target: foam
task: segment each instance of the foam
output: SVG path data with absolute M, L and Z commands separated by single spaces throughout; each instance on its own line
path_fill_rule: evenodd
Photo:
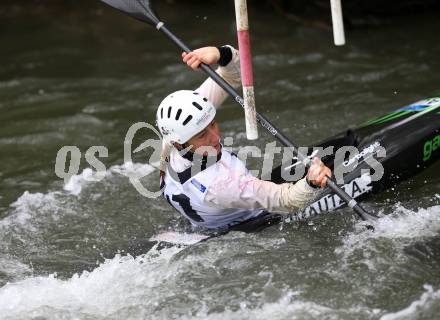
M 376 221 L 372 222 L 358 222 L 355 226 L 355 230 L 343 238 L 343 245 L 334 251 L 338 254 L 342 254 L 346 257 L 351 255 L 356 250 L 362 250 L 371 246 L 371 241 L 378 239 L 385 238 L 393 241 L 396 246 L 402 247 L 413 241 L 437 236 L 440 230 L 440 205 L 429 207 L 425 209 L 421 208 L 416 211 L 409 210 L 400 205 L 396 205 L 396 209 L 392 214 L 382 217 Z M 375 230 L 373 232 L 365 228 L 365 224 L 372 224 Z
M 321 315 L 331 313 L 331 309 L 312 302 L 293 301 L 294 294 L 292 292 L 288 292 L 281 297 L 278 301 L 271 303 L 266 303 L 259 308 L 252 309 L 248 309 L 245 302 L 240 303 L 240 310 L 236 311 L 226 310 L 221 313 L 206 314 L 206 311 L 199 312 L 196 317 L 183 317 L 183 319 L 207 319 L 211 320 L 222 319 L 269 319 L 293 319 L 297 316 L 301 315 L 301 317 L 309 316 L 316 317 Z
M 115 173 L 125 176 L 129 178 L 135 176 L 146 176 L 155 171 L 155 167 L 148 164 L 144 164 L 128 162 L 121 165 L 114 165 L 104 172 L 100 173 L 96 173 L 90 168 L 86 168 L 80 174 L 72 176 L 68 182 L 64 186 L 62 191 L 51 191 L 47 193 L 32 193 L 26 191 L 14 202 L 9 206 L 14 209 L 5 218 L 0 220 L 0 227 L 20 226 L 30 231 L 36 231 L 36 223 L 32 223 L 31 220 L 36 219 L 39 221 L 44 218 L 45 213 L 56 219 L 59 214 L 66 211 L 66 205 L 61 197 L 68 195 L 78 196 L 87 185 L 91 183 L 96 183 L 103 179 L 111 177 Z
M 88 183 L 86 182 L 98 181 L 103 178 L 110 173 L 107 172 L 107 171 L 102 174 L 101 173 L 98 177 L 98 173 L 94 173 L 92 169 L 90 168 L 86 168 L 80 174 L 71 176 L 71 177 L 68 182 L 64 185 L 63 189 L 71 194 L 76 196 L 80 194 L 82 190 L 83 186 L 84 186 Z
M 379 309 L 369 309 L 365 307 L 355 306 L 345 309 L 336 309 L 311 301 L 305 301 L 299 298 L 300 293 L 289 289 L 284 291 L 280 298 L 273 302 L 263 302 L 255 308 L 249 308 L 246 301 L 236 302 L 240 305 L 238 310 L 232 310 L 228 308 L 222 312 L 214 313 L 210 313 L 207 306 L 203 305 L 200 311 L 195 315 L 179 317 L 179 319 L 224 320 L 222 319 L 235 320 L 241 320 L 245 319 L 254 320 L 278 319 L 282 320 L 287 319 L 330 319 L 353 318 L 353 315 L 357 315 L 360 319 L 368 318 L 379 313 Z
M 138 163 L 134 163 L 130 161 L 131 162 L 127 162 L 122 165 L 117 165 L 110 167 L 109 171 L 113 172 L 118 173 L 127 177 L 137 176 L 138 177 L 143 177 L 148 175 L 153 172 L 154 172 L 158 165 L 158 163 L 144 164 Z
M 434 291 L 433 286 L 425 284 L 424 287 L 425 291 L 420 297 L 420 298 L 414 301 L 406 308 L 394 313 L 389 313 L 382 316 L 379 320 L 392 320 L 415 319 L 418 313 L 440 303 L 440 290 Z
M 330 308 L 326 307 L 313 302 L 306 302 L 293 299 L 298 294 L 289 290 L 281 296 L 281 298 L 277 301 L 269 303 L 265 303 L 260 307 L 249 309 L 245 301 L 239 303 L 241 309 L 234 311 L 227 309 L 220 313 L 208 313 L 207 307 L 205 306 L 197 313 L 195 317 L 191 316 L 186 316 L 180 318 L 182 319 L 196 319 L 219 320 L 227 319 L 230 320 L 254 319 L 256 320 L 260 319 L 264 320 L 269 319 L 281 319 L 314 318 L 325 315 L 329 315 L 335 311 Z
M 14 209 L 13 213 L 9 215 L 0 221 L 0 227 L 9 226 L 12 224 L 17 225 L 26 225 L 32 217 L 31 212 L 35 212 L 35 208 L 39 208 L 39 211 L 44 210 L 49 210 L 53 212 L 57 212 L 56 197 L 61 192 L 50 192 L 46 194 L 40 193 L 32 193 L 25 191 L 17 200 L 10 205 Z
M 134 163 L 130 161 L 125 163 L 121 165 L 116 165 L 112 166 L 104 172 L 98 172 L 94 171 L 90 168 L 84 169 L 80 174 L 74 175 L 70 178 L 68 182 L 64 185 L 63 189 L 73 195 L 78 196 L 86 185 L 91 182 L 98 182 L 105 178 L 111 177 L 115 173 L 128 177 L 144 177 L 155 171 L 155 163 L 151 164 L 153 165 L 148 164 Z
M 143 305 L 147 302 L 152 303 L 161 297 L 154 293 L 154 288 L 158 288 L 169 278 L 174 278 L 178 272 L 168 265 L 172 257 L 183 249 L 174 247 L 158 251 L 155 245 L 148 253 L 134 258 L 130 256 L 116 256 L 112 259 L 108 259 L 91 272 L 84 271 L 81 275 L 76 274 L 68 280 L 57 279 L 56 274 L 28 278 L 15 283 L 10 283 L 0 288 L 0 313 L 4 318 L 13 317 L 19 318 L 32 313 L 32 317 L 47 316 L 47 308 L 64 313 L 68 312 L 75 315 L 86 314 L 91 316 L 106 317 L 130 305 Z M 58 316 L 51 312 L 55 318 Z
M 4 255 L 6 256 L 0 257 L 0 273 L 4 274 L 5 277 L 9 279 L 17 279 L 22 278 L 31 274 L 32 274 L 32 268 L 29 266 L 8 255 Z

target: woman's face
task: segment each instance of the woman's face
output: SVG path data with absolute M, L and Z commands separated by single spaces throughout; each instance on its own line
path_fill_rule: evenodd
M 192 145 L 191 150 L 193 152 L 205 156 L 210 156 L 217 155 L 221 152 L 220 137 L 220 131 L 219 126 L 214 119 L 207 127 L 190 139 L 187 143 L 188 145 Z

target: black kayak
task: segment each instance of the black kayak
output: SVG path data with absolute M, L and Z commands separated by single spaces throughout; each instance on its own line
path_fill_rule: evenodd
M 422 100 L 394 111 L 382 117 L 371 120 L 316 144 L 310 148 L 308 154 L 319 157 L 334 173 L 338 172 L 351 171 L 338 176 L 343 177 L 343 182 L 338 184 L 350 195 L 355 198 L 363 198 L 369 195 L 383 191 L 421 172 L 440 158 L 440 97 Z M 291 219 L 296 220 L 308 219 L 323 213 L 332 211 L 346 204 L 327 187 L 317 200 L 308 207 L 300 212 L 292 214 Z M 294 161 L 289 161 L 276 168 L 272 174 L 271 180 L 277 183 L 285 182 L 281 175 L 282 171 L 288 171 L 292 174 L 295 167 Z M 348 147 L 357 147 L 358 153 L 352 153 L 351 157 L 337 156 L 337 151 L 330 155 L 324 155 L 324 150 L 330 147 L 341 152 Z M 375 173 L 382 176 L 379 180 L 374 177 Z M 380 168 L 382 164 L 383 170 L 383 175 Z
M 339 168 L 349 172 L 342 175 L 344 183 L 339 184 L 349 195 L 359 200 L 368 196 L 385 190 L 421 172 L 440 158 L 440 97 L 418 101 L 413 104 L 403 107 L 384 116 L 371 120 L 316 144 L 308 149 L 308 157 L 320 157 L 325 164 L 335 173 Z M 207 240 L 224 234 L 230 231 L 257 232 L 286 220 L 284 215 L 266 212 L 256 218 L 243 222 L 229 229 L 218 232 L 206 230 L 202 233 L 198 230 L 187 233 L 171 232 L 162 233 L 146 241 L 156 241 L 171 244 L 192 244 Z M 297 221 L 310 219 L 324 213 L 330 212 L 346 205 L 341 199 L 328 188 L 325 188 L 316 201 L 302 211 L 294 213 L 288 216 L 288 221 Z M 285 182 L 285 172 L 293 175 L 297 165 L 302 165 L 293 159 L 272 170 L 270 178 L 264 179 L 279 183 Z M 334 151 L 349 147 L 356 147 L 357 153 L 347 154 L 347 157 L 337 157 L 337 152 L 323 156 L 328 147 L 333 147 Z M 383 168 L 380 180 L 373 179 L 375 173 L 379 172 L 378 164 Z

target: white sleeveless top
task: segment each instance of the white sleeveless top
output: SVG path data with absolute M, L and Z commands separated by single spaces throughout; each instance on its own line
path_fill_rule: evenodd
M 205 200 L 206 193 L 214 179 L 221 176 L 230 177 L 231 171 L 238 175 L 251 175 L 242 162 L 234 155 L 223 149 L 220 160 L 205 168 L 201 171 L 191 176 L 191 167 L 178 174 L 168 165 L 164 181 L 165 185 L 164 190 L 164 196 L 171 205 L 182 214 L 195 226 L 213 229 L 227 228 L 257 216 L 263 212 L 263 209 L 253 209 L 223 208 Z

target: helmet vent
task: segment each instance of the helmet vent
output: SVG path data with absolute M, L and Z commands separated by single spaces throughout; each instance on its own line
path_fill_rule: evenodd
M 169 106 L 167 115 L 169 119 L 171 116 L 171 112 L 172 108 L 173 107 Z
M 162 120 L 163 118 L 163 106 L 160 111 L 160 114 Z
M 190 115 L 184 120 L 183 124 L 184 126 L 193 118 L 192 115 Z
M 177 114 L 176 112 L 175 120 L 179 120 L 180 116 L 182 112 L 182 109 L 178 109 Z
M 202 99 L 206 102 L 208 102 L 208 99 L 205 97 Z
M 203 109 L 202 106 L 201 106 L 196 102 L 192 102 L 192 105 L 196 107 L 198 110 L 202 110 Z
M 194 95 L 198 95 L 198 92 L 193 92 Z

